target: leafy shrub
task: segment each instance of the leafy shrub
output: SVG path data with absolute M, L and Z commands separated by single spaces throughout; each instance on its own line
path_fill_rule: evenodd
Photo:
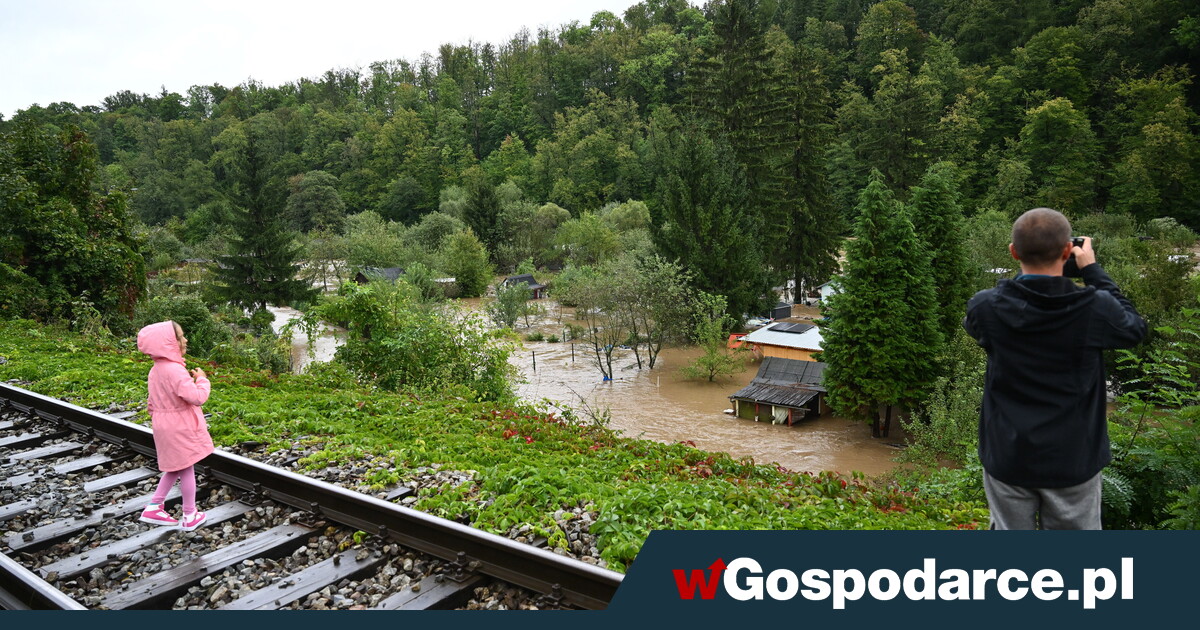
M 344 323 L 348 331 L 347 342 L 338 349 L 335 357 L 362 378 L 372 380 L 382 387 L 393 390 L 430 391 L 456 386 L 465 387 L 482 399 L 495 400 L 510 397 L 513 369 L 507 362 L 512 347 L 500 332 L 489 329 L 480 316 L 460 310 L 450 304 L 431 309 L 421 303 L 412 287 L 405 284 L 372 283 L 366 286 L 345 284 L 339 296 L 316 308 L 317 315 L 327 320 Z
M 982 349 L 960 329 L 948 345 L 949 374 L 937 380 L 929 398 L 903 425 L 909 436 L 908 446 L 901 455 L 902 461 L 934 466 L 944 462 L 961 466 L 977 455 L 979 411 L 983 393 L 986 356 Z
M 229 328 L 217 320 L 199 297 L 192 295 L 161 295 L 137 304 L 134 315 L 134 325 L 136 330 L 153 323 L 170 320 L 179 323 L 188 339 L 188 352 L 193 355 L 208 358 L 218 345 L 232 343 L 233 336 Z
M 1198 398 L 1200 363 L 1195 357 L 1200 347 L 1200 310 L 1184 309 L 1180 326 L 1157 328 L 1162 342 L 1141 357 L 1123 350 L 1120 361 L 1145 377 L 1126 384 L 1126 390 L 1119 399 L 1120 409 L 1109 425 L 1114 461 L 1105 472 L 1104 520 L 1107 528 L 1154 528 L 1168 519 L 1172 509 L 1188 511 L 1189 488 L 1200 483 L 1200 402 Z
M 47 299 L 43 288 L 36 279 L 0 261 L 0 318 L 29 318 L 44 312 L 47 308 Z
M 539 331 L 535 331 L 526 335 L 526 340 L 533 342 L 540 342 L 545 340 L 545 336 Z

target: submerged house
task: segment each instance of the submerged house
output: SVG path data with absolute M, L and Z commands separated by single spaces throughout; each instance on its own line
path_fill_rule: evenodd
M 756 353 L 763 357 L 774 357 L 807 361 L 813 361 L 812 354 L 821 351 L 821 335 L 818 327 L 811 324 L 787 322 L 780 322 L 756 330 L 742 337 L 742 341 L 753 345 Z
M 546 285 L 537 283 L 532 274 L 519 274 L 521 275 L 510 276 L 506 277 L 502 284 L 506 287 L 509 286 L 522 283 L 527 285 L 531 292 L 530 299 L 541 299 L 544 295 Z
M 355 282 L 359 284 L 366 284 L 373 280 L 384 280 L 393 283 L 404 273 L 404 269 L 399 267 L 386 268 L 368 267 L 364 267 L 355 274 Z
M 757 374 L 750 384 L 730 396 L 735 416 L 743 418 L 789 425 L 796 421 L 828 412 L 823 384 L 823 374 L 827 364 L 809 360 L 801 360 L 767 356 L 763 361 Z

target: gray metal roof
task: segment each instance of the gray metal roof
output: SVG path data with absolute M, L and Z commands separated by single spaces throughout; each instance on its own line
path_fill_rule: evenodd
M 787 332 L 777 329 L 781 327 L 787 329 L 789 322 L 775 324 L 761 328 L 750 333 L 743 337 L 743 341 L 752 343 L 818 351 L 822 349 L 821 345 L 822 339 L 819 329 L 815 326 L 801 333 Z
M 807 361 L 775 357 L 766 357 L 760 366 L 759 371 L 751 383 L 785 386 L 793 386 L 802 385 L 817 389 L 823 390 L 823 373 L 827 365 L 822 362 Z
M 753 402 L 798 408 L 825 390 L 823 386 L 823 373 L 827 364 L 820 362 L 805 361 L 773 357 L 766 357 L 760 366 L 757 374 L 749 385 L 728 397 L 732 399 L 748 400 Z
M 533 290 L 544 288 L 546 285 L 538 283 L 531 274 L 520 274 L 522 275 L 507 276 L 503 282 L 503 286 L 510 286 L 514 284 L 522 283 L 527 284 L 530 289 Z
M 819 394 L 816 390 L 766 385 L 759 385 L 751 384 L 735 393 L 728 398 L 733 399 L 746 400 L 754 402 L 786 407 L 799 408 Z

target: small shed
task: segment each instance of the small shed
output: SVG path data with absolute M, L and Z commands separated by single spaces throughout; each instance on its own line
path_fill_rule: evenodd
M 783 319 L 791 317 L 792 311 L 791 303 L 783 302 L 778 302 L 771 310 L 769 319 L 774 320 Z
M 822 303 L 835 293 L 840 292 L 840 283 L 837 278 L 835 278 L 817 287 L 817 290 L 819 294 L 819 299 Z
M 739 417 L 788 425 L 807 417 L 819 415 L 828 411 L 824 398 L 823 375 L 826 363 L 773 357 L 767 357 L 763 361 L 757 374 L 749 385 L 729 396 L 734 406 L 734 414 Z
M 373 280 L 385 280 L 394 284 L 404 272 L 404 269 L 399 267 L 386 268 L 364 267 L 355 274 L 355 282 L 359 284 L 366 284 Z
M 518 284 L 526 284 L 531 292 L 531 299 L 540 299 L 544 297 L 545 285 L 537 283 L 532 274 L 519 274 L 521 275 L 510 276 L 506 277 L 502 284 L 506 287 Z

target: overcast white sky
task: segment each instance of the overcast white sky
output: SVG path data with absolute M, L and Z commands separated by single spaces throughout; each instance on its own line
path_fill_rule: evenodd
M 442 43 L 489 42 L 500 45 L 524 26 L 534 33 L 539 26 L 555 27 L 576 20 L 586 24 L 594 13 L 605 9 L 619 16 L 638 0 L 299 0 L 210 0 L 203 2 L 180 0 L 0 0 L 0 113 L 10 119 L 18 109 L 64 101 L 80 106 L 101 104 L 103 98 L 122 90 L 157 95 L 162 87 L 184 95 L 190 86 L 218 83 L 229 88 L 252 78 L 269 86 L 320 75 L 330 68 L 365 67 L 375 60 L 416 59 L 424 52 L 434 53 Z

